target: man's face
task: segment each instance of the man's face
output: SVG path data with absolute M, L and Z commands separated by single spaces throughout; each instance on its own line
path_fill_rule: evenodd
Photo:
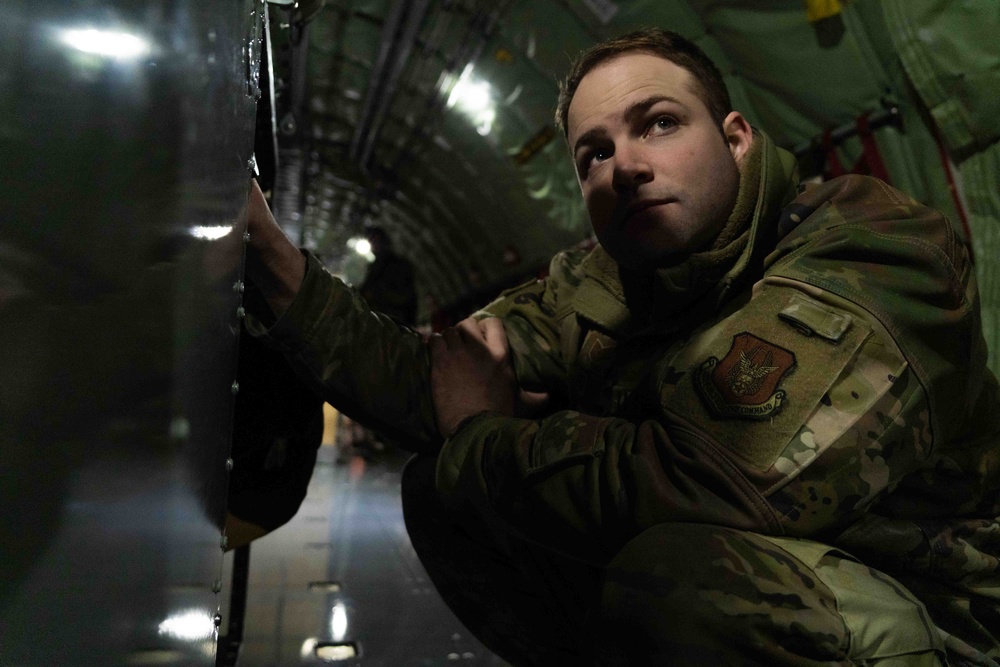
M 709 245 L 721 230 L 733 208 L 739 185 L 739 165 L 750 139 L 742 136 L 736 141 L 726 138 L 695 90 L 696 84 L 690 72 L 659 56 L 638 52 L 621 55 L 594 68 L 581 80 L 568 110 L 568 137 L 583 195 L 598 241 L 621 266 L 649 270 L 673 263 Z M 726 120 L 726 127 L 734 115 L 744 132 L 751 132 L 742 117 L 734 112 Z

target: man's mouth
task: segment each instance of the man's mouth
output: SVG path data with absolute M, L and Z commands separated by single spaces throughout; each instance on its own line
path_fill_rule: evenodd
M 646 199 L 633 202 L 626 207 L 621 218 L 622 224 L 626 224 L 633 217 L 648 209 L 658 206 L 675 202 L 676 200 L 672 198 L 656 198 L 654 199 Z

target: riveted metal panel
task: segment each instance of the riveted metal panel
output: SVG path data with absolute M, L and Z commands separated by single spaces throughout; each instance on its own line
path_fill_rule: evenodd
M 0 514 L 0 665 L 214 665 L 224 506 L 240 302 L 240 278 L 256 99 L 262 0 L 134 2 L 123 0 L 6 2 L 0 28 L 0 192 Z

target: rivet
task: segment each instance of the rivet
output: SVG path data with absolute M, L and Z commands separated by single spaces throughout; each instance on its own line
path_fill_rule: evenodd
M 244 242 L 248 243 L 250 240 L 250 234 L 249 232 L 245 232 L 244 235 L 243 240 L 244 238 Z
M 213 582 L 212 589 L 212 593 L 217 593 L 221 592 L 222 588 L 222 584 L 221 580 L 217 579 Z
M 231 457 L 226 460 L 226 469 L 227 471 L 231 471 L 233 469 L 234 465 L 234 461 Z
M 245 317 L 245 311 L 244 307 L 241 306 L 237 308 L 237 317 L 241 319 Z
M 221 538 L 220 544 L 222 549 L 226 550 L 228 546 L 228 540 L 227 536 L 223 535 Z
M 239 385 L 237 381 L 234 381 L 231 386 L 231 390 L 233 395 L 234 395 L 238 394 L 239 390 Z
M 213 619 L 215 627 L 220 627 L 222 622 L 222 615 L 217 613 L 214 617 Z

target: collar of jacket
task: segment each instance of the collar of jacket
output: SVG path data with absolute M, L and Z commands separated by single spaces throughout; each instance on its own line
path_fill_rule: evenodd
M 760 276 L 764 259 L 777 243 L 777 222 L 781 209 L 796 196 L 798 181 L 796 161 L 792 154 L 776 146 L 765 133 L 754 129 L 754 150 L 760 151 L 758 186 L 747 244 L 730 269 L 697 302 L 704 305 L 707 299 L 713 310 L 721 306 L 729 295 L 735 294 L 746 281 Z M 628 301 L 634 301 L 629 287 L 623 284 L 622 275 L 617 264 L 599 244 L 583 261 L 584 278 L 574 297 L 574 311 L 608 333 L 639 333 L 647 323 L 634 320 Z M 676 298 L 676 290 L 657 289 L 658 282 L 672 281 L 671 269 L 658 271 L 650 277 L 653 295 L 667 294 Z M 660 303 L 654 296 L 653 313 L 670 307 Z M 744 174 L 743 183 L 752 181 Z

